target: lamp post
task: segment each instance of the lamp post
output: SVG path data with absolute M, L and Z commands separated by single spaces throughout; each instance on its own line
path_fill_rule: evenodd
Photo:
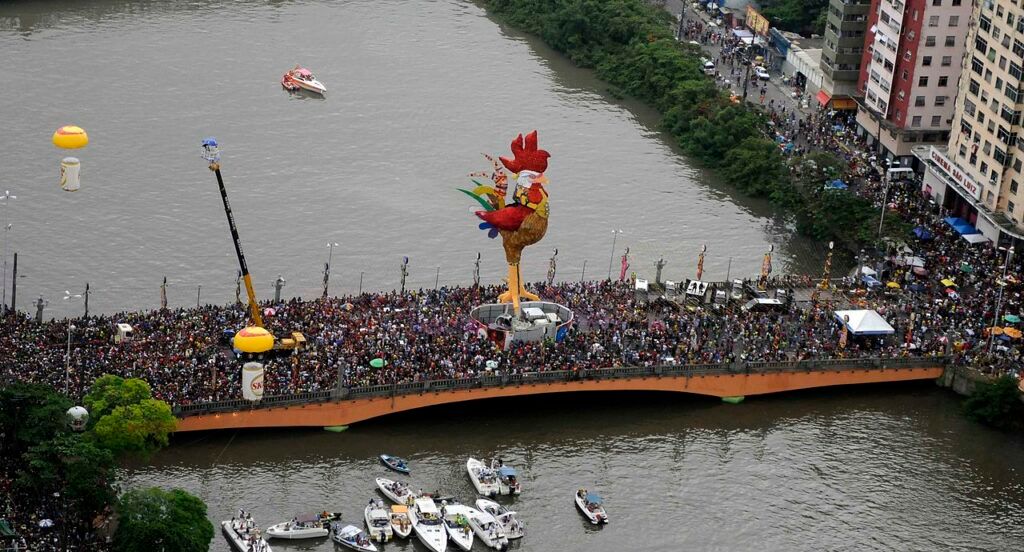
M 607 279 L 611 280 L 611 274 L 614 257 L 615 247 L 616 249 L 617 236 L 624 232 L 620 229 L 612 229 L 613 238 L 613 242 L 609 260 L 608 273 Z
M 1001 304 L 1006 283 L 1007 272 L 1014 250 L 1012 246 L 1008 248 L 998 248 L 1001 250 L 1006 250 L 1006 255 L 1001 280 L 998 282 L 999 288 L 992 327 L 993 329 L 998 322 L 1001 308 Z M 988 354 L 991 354 L 994 346 L 994 332 L 990 327 L 989 335 Z
M 70 397 L 69 390 L 71 351 L 71 339 L 73 330 L 77 328 L 72 323 L 72 318 L 68 315 L 67 342 L 65 360 L 65 387 L 64 391 L 66 396 Z M 67 289 L 63 298 L 66 301 L 73 299 L 78 299 L 82 298 L 82 294 L 72 294 Z
M 887 201 L 891 180 L 889 171 L 887 170 L 884 177 L 885 185 L 883 195 L 878 233 L 879 240 L 881 238 L 883 229 L 884 217 L 886 211 Z M 899 161 L 894 161 L 893 165 L 899 166 Z
M 4 232 L 3 247 L 3 258 L 2 262 L 3 266 L 2 295 L 2 299 L 0 299 L 0 314 L 6 313 L 7 309 L 6 296 L 6 292 L 7 282 L 6 278 L 7 268 L 7 258 L 8 234 L 13 226 L 7 222 L 8 218 L 8 209 L 10 200 L 18 198 L 11 194 L 8 189 L 0 198 L 0 204 L 3 208 L 3 228 Z
M 323 289 L 323 296 L 325 299 L 328 295 L 328 291 L 330 272 L 330 267 L 332 259 L 333 253 L 333 249 L 339 245 L 338 243 L 328 242 L 327 246 L 329 249 L 329 256 L 324 270 Z

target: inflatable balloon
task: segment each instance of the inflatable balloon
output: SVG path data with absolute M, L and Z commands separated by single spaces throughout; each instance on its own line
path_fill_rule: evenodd
M 233 340 L 233 345 L 235 349 L 247 353 L 262 353 L 272 349 L 274 342 L 274 336 L 264 328 L 255 326 L 249 326 L 237 332 Z
M 383 368 L 385 364 L 385 361 L 381 358 L 374 358 L 369 363 L 371 367 L 376 368 Z
M 243 365 L 242 372 L 242 391 L 244 399 L 252 401 L 258 401 L 262 399 L 264 391 L 264 367 L 261 363 L 255 362 L 248 362 Z
M 60 128 L 53 134 L 52 141 L 56 147 L 64 149 L 79 149 L 88 145 L 88 136 L 84 129 L 76 126 L 65 126 Z M 77 191 L 80 187 L 79 173 L 81 168 L 79 159 L 72 157 L 66 157 L 61 162 L 60 183 L 62 190 L 70 192 Z

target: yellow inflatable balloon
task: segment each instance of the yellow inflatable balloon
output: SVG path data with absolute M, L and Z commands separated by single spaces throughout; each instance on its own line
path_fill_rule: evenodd
M 84 129 L 77 126 L 63 126 L 56 131 L 52 138 L 53 144 L 59 148 L 68 149 L 76 149 L 84 147 L 88 144 L 88 136 Z
M 261 353 L 266 352 L 272 349 L 274 344 L 274 336 L 268 331 L 261 327 L 250 326 L 244 328 L 236 333 L 233 342 L 234 348 L 245 353 Z

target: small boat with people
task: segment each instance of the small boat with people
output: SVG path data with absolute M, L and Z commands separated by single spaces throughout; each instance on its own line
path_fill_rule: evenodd
M 268 527 L 265 534 L 271 538 L 296 540 L 301 539 L 327 537 L 330 533 L 330 523 L 341 519 L 341 513 L 324 511 L 320 513 L 301 514 L 294 517 L 291 521 L 279 523 Z
M 337 543 L 360 552 L 377 552 L 376 546 L 372 543 L 369 537 L 364 531 L 353 525 L 347 525 L 342 527 L 340 523 L 334 523 L 331 536 L 332 540 Z
M 603 524 L 607 524 L 609 521 L 603 506 L 603 501 L 601 497 L 595 493 L 587 491 L 585 488 L 580 488 L 575 495 L 575 502 L 577 506 L 587 519 L 594 525 Z
M 240 509 L 238 516 L 226 521 L 221 521 L 222 531 L 234 549 L 240 552 L 273 552 L 270 546 L 263 538 L 260 529 L 253 520 L 250 513 Z
M 390 521 L 394 534 L 401 538 L 408 538 L 412 531 L 412 527 L 407 505 L 401 504 L 395 504 L 390 507 Z
M 391 523 L 390 511 L 386 509 L 382 500 L 373 497 L 364 510 L 364 518 L 371 540 L 378 542 L 387 542 L 393 539 L 394 534 Z
M 380 492 L 391 501 L 397 504 L 402 504 L 409 505 L 415 497 L 409 486 L 404 483 L 386 478 L 378 477 L 375 480 Z
M 445 528 L 451 541 L 456 544 L 457 547 L 466 552 L 470 551 L 473 545 L 474 537 L 474 533 L 469 523 L 468 516 L 469 512 L 472 508 L 459 504 L 451 504 L 444 502 L 441 507 L 442 520 L 444 520 Z
M 416 498 L 410 510 L 410 517 L 413 529 L 421 542 L 432 552 L 446 552 L 448 537 L 443 520 L 435 502 L 429 498 L 421 498 Z
M 409 476 L 410 470 L 408 462 L 402 458 L 385 454 L 380 454 L 379 458 L 382 464 L 394 471 L 395 471 Z
M 518 479 L 518 475 L 516 471 L 513 467 L 505 465 L 501 458 L 492 460 L 491 469 L 497 474 L 499 493 L 501 495 L 517 495 L 521 494 L 521 485 Z
M 503 530 L 507 539 L 512 540 L 518 539 L 523 537 L 525 533 L 525 528 L 522 522 L 516 518 L 516 512 L 511 510 L 500 504 L 489 499 L 481 498 L 476 500 L 477 509 L 493 516 Z
M 467 472 L 475 488 L 479 494 L 490 497 L 498 495 L 499 491 L 498 481 L 496 472 L 488 467 L 481 461 L 474 458 L 468 458 L 466 465 Z
M 310 70 L 297 64 L 293 69 L 287 72 L 282 76 L 281 83 L 284 88 L 289 91 L 305 90 L 322 95 L 326 94 L 326 88 L 313 74 Z
M 473 508 L 467 515 L 468 521 L 478 539 L 482 542 L 489 548 L 500 550 L 504 550 L 508 548 L 509 541 L 501 525 L 492 514 Z

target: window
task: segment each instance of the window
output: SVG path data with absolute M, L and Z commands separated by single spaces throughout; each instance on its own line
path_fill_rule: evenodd
M 906 69 L 902 71 L 901 77 L 904 81 L 908 80 L 909 74 L 908 69 L 907 71 Z
M 938 85 L 939 87 L 943 87 L 947 86 L 948 82 L 948 76 L 940 76 L 938 80 Z
M 975 45 L 975 49 L 979 52 L 983 54 L 987 53 L 988 49 L 988 45 L 987 41 L 979 36 L 976 36 Z
M 951 65 L 952 60 L 952 56 L 943 56 L 941 59 L 941 66 L 942 66 L 946 67 Z
M 1024 44 L 1019 40 L 1014 39 L 1012 47 L 1012 50 L 1014 54 L 1020 57 L 1024 57 Z
M 917 107 L 921 107 L 925 106 L 925 102 L 926 102 L 925 96 L 916 96 L 915 99 L 915 106 Z
M 905 99 L 905 92 L 902 90 L 899 91 L 898 97 L 901 101 Z M 897 110 L 897 114 L 899 113 Z
M 921 126 L 922 118 L 921 116 L 913 116 L 912 119 L 911 126 L 914 127 L 919 127 Z
M 1016 194 L 1018 191 L 1018 185 L 1017 181 L 1013 180 L 1015 181 L 1011 181 L 1010 188 L 1010 192 Z
M 944 106 L 946 102 L 947 98 L 947 96 L 936 96 L 935 101 L 935 106 Z
M 971 64 L 972 68 L 972 71 L 979 75 L 982 75 L 984 71 L 984 65 L 982 61 L 976 57 L 972 56 L 972 60 Z
M 933 0 L 932 3 L 933 6 L 941 6 L 942 2 L 942 0 Z
M 955 45 L 955 36 L 945 36 L 944 46 L 949 47 L 954 47 Z
M 976 105 L 968 99 L 964 99 L 964 105 L 963 110 L 969 115 L 974 116 L 976 111 Z
M 963 0 L 952 0 L 951 6 L 960 6 L 962 1 Z
M 1022 70 L 1021 66 L 1014 62 L 1010 62 L 1008 71 L 1010 75 L 1014 77 L 1015 79 L 1020 80 L 1024 74 Z
M 980 87 L 980 83 L 972 78 L 969 85 L 969 91 L 976 96 L 979 94 Z
M 984 15 L 979 16 L 979 25 L 980 29 L 986 32 L 990 31 L 991 27 L 991 19 Z
M 931 66 L 932 62 L 932 57 L 930 56 L 923 56 L 922 61 L 922 65 L 925 66 Z M 907 52 L 908 56 L 907 58 L 909 61 L 909 51 Z
M 931 121 L 931 126 L 934 127 L 940 126 L 941 122 L 941 116 L 935 115 L 937 116 L 932 116 Z
M 953 27 L 954 27 L 958 26 L 959 22 L 959 16 L 955 15 L 950 17 L 948 22 L 948 26 Z
M 939 16 L 935 15 L 929 17 L 928 27 L 937 27 L 939 24 Z
M 928 86 L 929 78 L 928 76 L 920 76 L 919 79 L 918 86 L 923 87 L 924 87 Z
M 1019 90 L 1011 86 L 1007 85 L 1004 90 L 1005 94 L 1010 101 L 1014 103 L 1018 103 L 1021 98 L 1021 95 Z
M 1012 201 L 1008 201 L 1007 206 L 1007 211 L 1012 215 L 1014 214 L 1015 206 L 1014 202 Z
M 936 37 L 934 36 L 927 36 L 925 42 L 925 46 L 928 47 L 932 47 L 936 45 Z

